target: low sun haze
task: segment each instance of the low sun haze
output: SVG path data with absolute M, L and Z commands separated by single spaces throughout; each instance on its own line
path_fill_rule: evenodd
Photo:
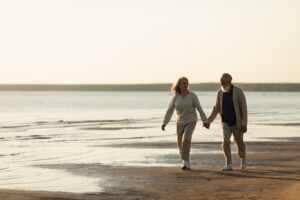
M 1 25 L 0 40 L 0 84 L 123 84 L 146 83 L 168 83 L 173 82 L 180 76 L 187 76 L 192 83 L 211 82 L 218 82 L 221 74 L 225 72 L 231 73 L 235 82 L 254 83 L 298 83 L 300 74 L 300 36 L 300 1 L 294 0 L 281 1 L 277 0 L 253 0 L 249 1 L 229 0 L 225 1 L 217 0 L 154 0 L 150 1 L 142 0 L 103 0 L 99 1 L 93 0 L 13 0 L 0 2 L 0 21 Z

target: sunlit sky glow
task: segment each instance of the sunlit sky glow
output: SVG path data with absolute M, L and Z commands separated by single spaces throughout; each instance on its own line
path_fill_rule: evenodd
M 300 0 L 150 0 L 16 0 L 0 1 L 0 22 L 1 26 L 0 37 L 0 83 L 41 83 L 82 84 L 139 83 L 168 83 L 173 82 L 181 75 L 187 76 L 191 82 L 217 82 L 223 72 L 230 72 L 236 82 L 300 82 Z

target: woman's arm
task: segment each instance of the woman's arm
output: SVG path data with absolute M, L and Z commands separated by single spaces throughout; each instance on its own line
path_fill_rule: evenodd
M 163 122 L 163 125 L 167 125 L 169 122 L 170 121 L 175 109 L 175 95 L 171 100 L 169 104 L 169 106 L 165 114 Z
M 193 104 L 195 108 L 196 108 L 200 115 L 201 120 L 205 123 L 209 121 L 208 120 L 202 108 L 198 98 L 196 94 L 193 93 Z

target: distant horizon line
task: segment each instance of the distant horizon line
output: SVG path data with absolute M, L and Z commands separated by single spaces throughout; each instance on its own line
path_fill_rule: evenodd
M 153 83 L 149 84 L 143 83 L 138 84 L 0 84 L 0 91 L 170 91 L 172 83 Z M 295 91 L 300 92 L 300 83 L 236 83 L 232 83 L 241 87 L 246 91 Z M 220 83 L 214 82 L 206 83 L 190 83 L 190 89 L 196 91 L 217 91 L 220 87 Z
M 159 83 L 0 83 L 0 85 L 149 85 L 166 84 L 173 84 L 173 82 L 161 82 Z M 233 82 L 233 84 L 300 84 L 300 82 Z M 219 85 L 219 82 L 190 82 L 190 85 L 195 84 L 214 84 L 218 83 Z

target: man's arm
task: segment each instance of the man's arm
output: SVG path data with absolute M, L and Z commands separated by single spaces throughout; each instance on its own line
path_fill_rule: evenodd
M 218 91 L 216 99 L 216 103 L 213 108 L 212 112 L 208 118 L 209 123 L 212 123 L 215 119 L 220 111 L 219 108 L 220 110 L 220 105 L 219 98 L 220 100 L 219 96 L 220 94 Z

